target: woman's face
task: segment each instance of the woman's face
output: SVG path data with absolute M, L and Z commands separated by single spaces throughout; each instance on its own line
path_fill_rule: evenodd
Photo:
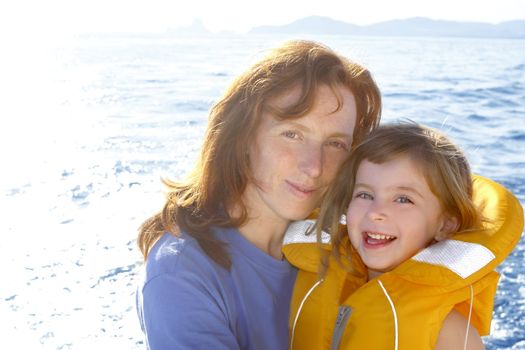
M 333 179 L 340 166 L 349 153 L 356 120 L 356 106 L 353 94 L 348 89 L 341 87 L 336 91 L 342 99 L 342 106 L 337 112 L 338 101 L 331 89 L 326 86 L 320 86 L 317 93 L 315 105 L 309 113 L 299 119 L 279 120 L 268 112 L 263 114 L 252 144 L 248 149 L 251 169 L 257 183 L 249 183 L 243 196 L 250 218 L 256 217 L 263 220 L 280 224 L 305 218 L 317 207 L 328 185 Z M 299 93 L 298 88 L 269 102 L 280 108 L 296 103 Z

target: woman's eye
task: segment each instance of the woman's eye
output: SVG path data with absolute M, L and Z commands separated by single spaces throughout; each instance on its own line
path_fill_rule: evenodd
M 282 135 L 288 138 L 295 139 L 299 137 L 298 133 L 294 131 L 286 131 L 282 133 Z
M 373 196 L 371 194 L 364 192 L 360 192 L 355 195 L 355 198 L 359 198 L 369 200 L 373 199 Z
M 413 200 L 412 202 L 407 196 L 401 196 L 396 199 L 396 202 L 404 204 L 413 204 Z
M 329 141 L 329 145 L 334 147 L 338 149 L 347 150 L 348 148 L 347 144 L 344 142 L 336 140 L 331 140 L 333 141 Z

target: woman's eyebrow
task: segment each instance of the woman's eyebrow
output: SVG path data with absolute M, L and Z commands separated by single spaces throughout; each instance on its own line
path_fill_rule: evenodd
M 359 182 L 354 185 L 354 191 L 356 188 L 365 189 L 371 190 L 372 188 L 372 186 L 365 183 Z
M 313 129 L 307 125 L 300 123 L 293 119 L 283 119 L 275 118 L 275 116 L 271 122 L 273 126 L 290 126 L 294 128 L 296 128 L 302 131 L 309 131 Z M 348 139 L 346 140 L 351 141 L 353 137 L 353 134 L 338 131 L 333 133 L 329 134 L 330 137 L 334 137 L 343 138 Z

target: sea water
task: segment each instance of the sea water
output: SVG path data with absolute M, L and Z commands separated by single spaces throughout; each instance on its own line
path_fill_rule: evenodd
M 372 71 L 384 97 L 383 121 L 411 119 L 443 130 L 465 150 L 475 172 L 501 182 L 525 204 L 525 40 L 441 38 L 403 38 L 336 36 L 242 36 L 176 37 L 165 34 L 107 35 L 83 35 L 59 42 L 14 42 L 2 51 L 0 91 L 0 153 L 2 164 L 0 180 L 0 270 L 0 330 L 3 348 L 44 349 L 143 349 L 145 345 L 136 315 L 134 295 L 142 264 L 135 241 L 138 227 L 143 220 L 161 208 L 164 201 L 160 177 L 179 179 L 192 167 L 201 143 L 209 109 L 236 75 L 262 55 L 265 49 L 280 44 L 284 39 L 301 38 L 321 41 L 340 53 L 364 64 Z M 502 275 L 497 294 L 491 335 L 484 340 L 488 349 L 525 349 L 525 242 L 521 242 L 499 269 Z

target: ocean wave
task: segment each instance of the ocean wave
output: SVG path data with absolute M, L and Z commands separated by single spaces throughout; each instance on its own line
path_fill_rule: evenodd
M 520 84 L 518 83 L 513 83 L 513 84 L 502 86 L 497 86 L 489 88 L 483 89 L 479 89 L 480 92 L 485 93 L 491 93 L 505 95 L 513 95 L 513 96 L 520 92 L 521 88 Z
M 486 101 L 483 105 L 484 107 L 492 109 L 493 109 L 503 108 L 516 107 L 520 105 L 518 103 L 511 100 L 505 99 L 491 99 Z
M 525 131 L 510 131 L 510 134 L 504 136 L 503 138 L 504 140 L 513 141 L 525 141 Z M 524 145 L 525 147 L 525 144 Z
M 172 84 L 176 82 L 178 80 L 174 79 L 145 79 L 138 82 L 139 83 L 159 85 Z
M 193 101 L 185 101 L 177 102 L 171 105 L 172 110 L 183 111 L 187 112 L 190 111 L 200 111 L 198 112 L 207 111 L 211 108 L 213 102 L 207 101 L 195 100 Z
M 485 122 L 489 120 L 490 118 L 486 116 L 477 114 L 471 114 L 467 116 L 467 119 L 470 121 L 481 122 Z
M 429 93 L 426 93 L 422 91 L 422 92 L 418 93 L 400 92 L 393 92 L 385 93 L 382 95 L 386 98 L 393 99 L 404 99 L 417 101 L 426 100 L 431 100 L 432 98 Z
M 515 72 L 513 71 L 525 72 L 525 63 L 521 63 L 514 66 L 510 67 L 505 70 L 510 71 Z

